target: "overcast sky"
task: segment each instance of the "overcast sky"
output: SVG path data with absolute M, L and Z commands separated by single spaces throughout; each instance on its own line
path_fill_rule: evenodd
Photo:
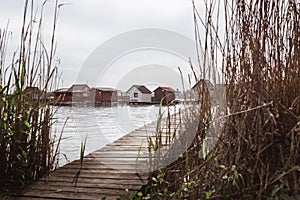
M 56 39 L 58 44 L 56 56 L 61 59 L 60 68 L 62 74 L 61 87 L 69 87 L 74 83 L 87 83 L 92 86 L 114 87 L 125 91 L 133 84 L 146 84 L 152 90 L 159 85 L 170 86 L 181 90 L 182 86 L 179 72 L 177 68 L 181 67 L 187 84 L 187 74 L 191 71 L 187 62 L 188 57 L 194 57 L 195 49 L 190 49 L 194 36 L 192 5 L 190 0 L 65 0 L 60 2 L 69 4 L 61 7 L 60 12 Z M 0 13 L 0 27 L 4 28 L 9 19 L 9 28 L 13 33 L 13 41 L 17 41 L 19 37 L 20 24 L 22 20 L 23 1 L 17 0 L 1 0 Z M 54 0 L 50 0 L 46 5 L 45 20 L 52 20 L 51 10 L 54 5 Z M 52 27 L 45 25 L 45 33 Z

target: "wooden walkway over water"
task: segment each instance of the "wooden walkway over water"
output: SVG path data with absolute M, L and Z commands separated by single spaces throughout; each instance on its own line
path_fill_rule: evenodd
M 117 199 L 118 197 L 125 196 L 129 193 L 134 194 L 148 183 L 148 149 L 147 134 L 151 135 L 151 134 L 155 133 L 156 124 L 155 122 L 145 127 L 140 128 L 126 135 L 112 143 L 107 145 L 101 149 L 87 155 L 84 159 L 83 165 L 80 171 L 80 161 L 78 160 L 72 162 L 58 169 L 49 176 L 46 177 L 39 180 L 21 195 L 14 197 L 14 199 L 20 199 L 24 200 L 29 199 L 100 199 L 104 197 L 107 199 Z

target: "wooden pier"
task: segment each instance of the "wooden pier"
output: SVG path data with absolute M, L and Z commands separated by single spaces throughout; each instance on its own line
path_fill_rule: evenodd
M 22 194 L 17 195 L 12 199 L 20 199 L 24 200 L 29 199 L 100 199 L 105 197 L 107 199 L 113 199 L 135 193 L 148 183 L 148 150 L 147 133 L 150 134 L 155 132 L 156 123 L 155 122 L 145 127 L 140 128 L 126 135 L 112 143 L 107 145 L 101 149 L 87 155 L 84 159 L 82 167 L 79 160 L 74 161 L 58 169 L 49 175 L 37 181 Z

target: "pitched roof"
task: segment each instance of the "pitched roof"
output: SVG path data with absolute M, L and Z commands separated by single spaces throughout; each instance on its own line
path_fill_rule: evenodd
M 210 80 L 206 80 L 202 79 L 200 80 L 191 88 L 194 89 L 198 86 L 200 86 L 198 85 L 204 81 L 205 81 L 206 86 L 211 89 L 212 88 L 214 87 Z
M 73 84 L 71 88 L 68 89 L 68 92 L 85 92 L 91 89 L 89 87 L 87 84 Z
M 53 93 L 64 92 L 68 92 L 68 88 L 62 88 L 58 89 L 52 92 L 55 92 Z
M 129 90 L 130 90 L 134 87 L 136 87 L 141 93 L 146 94 L 151 94 L 152 93 L 148 88 L 143 85 L 133 85 L 127 92 L 128 94 Z
M 175 92 L 175 90 L 170 87 L 159 87 L 154 90 L 155 91 L 159 89 L 162 89 L 163 91 L 170 92 Z
M 25 92 L 34 92 L 32 91 L 43 92 L 37 87 L 29 86 L 25 88 L 24 91 Z
M 91 89 L 95 89 L 103 91 L 119 91 L 117 89 L 105 87 L 96 87 Z

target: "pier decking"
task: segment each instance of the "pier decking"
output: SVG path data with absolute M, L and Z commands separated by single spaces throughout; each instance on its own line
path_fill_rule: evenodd
M 156 123 L 155 122 L 145 127 L 140 128 L 126 135 L 112 143 L 107 145 L 101 149 L 87 155 L 84 159 L 82 167 L 79 160 L 74 161 L 58 169 L 48 176 L 37 181 L 22 194 L 21 194 L 13 198 L 22 200 L 31 199 L 100 199 L 104 197 L 107 199 L 115 199 L 122 196 L 135 193 L 148 183 L 148 150 L 147 133 L 150 134 L 155 132 Z

